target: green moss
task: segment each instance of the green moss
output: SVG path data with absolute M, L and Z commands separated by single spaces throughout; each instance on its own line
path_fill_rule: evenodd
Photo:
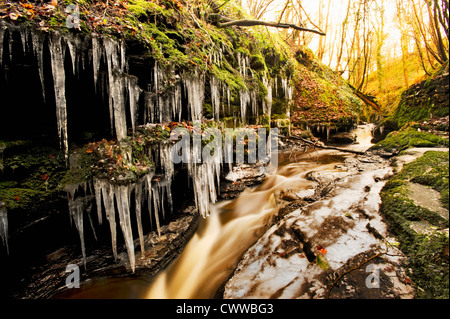
M 436 228 L 443 229 L 448 228 L 449 221 L 440 215 L 425 208 L 418 206 L 408 197 L 409 193 L 408 186 L 409 181 L 429 186 L 441 193 L 441 200 L 444 206 L 448 209 L 449 152 L 442 152 L 430 151 L 411 163 L 407 164 L 399 174 L 393 176 L 385 185 L 381 193 L 382 204 L 380 209 L 385 218 L 390 230 L 400 241 L 400 249 L 409 256 L 409 266 L 412 270 L 410 274 L 416 285 L 420 287 L 417 291 L 419 298 L 448 298 L 448 250 L 449 240 L 447 236 L 438 232 L 430 235 L 420 234 L 411 228 L 412 222 L 425 222 Z
M 384 149 L 390 151 L 394 150 L 399 151 L 404 150 L 410 147 L 449 147 L 449 141 L 434 134 L 425 132 L 421 132 L 413 128 L 409 127 L 403 129 L 399 131 L 395 131 L 388 134 L 386 138 L 382 141 L 373 146 L 371 149 Z

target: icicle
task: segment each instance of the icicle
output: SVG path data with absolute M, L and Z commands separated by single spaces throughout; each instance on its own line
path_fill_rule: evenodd
M 58 132 L 59 138 L 66 157 L 68 156 L 68 146 L 67 123 L 66 97 L 65 94 L 65 80 L 64 61 L 63 48 L 61 42 L 62 39 L 59 33 L 53 32 L 49 38 L 50 53 L 55 95 L 56 108 Z
M 114 190 L 116 197 L 119 218 L 123 236 L 124 238 L 130 264 L 131 269 L 134 274 L 135 268 L 135 259 L 134 244 L 131 224 L 130 211 L 130 199 L 129 201 L 130 193 L 130 185 L 124 186 L 115 186 Z
M 117 260 L 117 230 L 115 218 L 114 197 L 113 187 L 109 182 L 104 180 L 100 180 L 99 183 L 102 193 L 103 203 L 105 207 L 106 216 L 110 226 L 112 245 L 113 254 L 115 259 Z
M 6 145 L 2 142 L 0 142 L 0 173 L 3 174 L 4 165 L 3 162 L 3 153 L 6 148 Z
M 212 108 L 214 113 L 214 118 L 217 122 L 219 120 L 220 106 L 220 89 L 219 87 L 220 83 L 215 77 L 211 77 L 210 81 L 211 95 Z
M 211 159 L 200 164 L 195 164 L 193 160 L 195 157 L 195 147 L 191 152 L 191 160 L 188 164 L 188 173 L 193 183 L 195 201 L 198 212 L 205 218 L 209 215 L 210 208 L 210 204 L 216 202 L 217 198 L 217 193 L 216 186 L 220 185 L 220 175 L 223 155 L 220 147 L 214 147 L 214 154 Z
M 128 77 L 127 78 L 127 87 L 128 91 L 130 108 L 131 120 L 133 132 L 134 132 L 138 115 L 139 98 L 140 94 L 142 91 L 138 85 L 137 86 L 138 79 L 135 77 L 130 77 L 132 76 Z
M 2 239 L 3 244 L 6 248 L 8 256 L 9 255 L 8 236 L 8 219 L 6 206 L 4 202 L 0 201 L 0 236 Z
M 3 59 L 3 53 L 4 39 L 4 35 L 7 29 L 7 27 L 3 25 L 3 23 L 4 22 L 0 21 L 0 65 L 2 65 Z
M 188 101 L 188 109 L 190 110 L 191 120 L 193 121 L 202 119 L 202 113 L 205 87 L 204 76 L 199 74 L 197 70 L 192 77 L 185 74 L 182 75 L 182 77 Z
M 227 86 L 227 101 L 228 111 L 230 114 L 231 110 L 231 92 L 229 86 Z
M 74 200 L 75 199 L 69 197 L 69 212 L 71 217 L 74 222 L 80 238 L 82 254 L 84 266 L 86 270 L 86 257 L 84 237 L 83 216 L 84 201 L 84 197 L 80 197 Z
M 101 181 L 95 178 L 93 182 L 94 184 L 94 189 L 96 202 L 97 210 L 98 221 L 101 226 L 102 222 L 102 187 L 103 185 Z
M 275 84 L 274 82 L 275 90 L 275 96 L 278 97 L 278 78 L 279 77 L 275 76 L 274 80 Z
M 182 108 L 182 94 L 181 83 L 177 83 L 179 84 L 175 85 L 173 95 L 173 118 L 175 119 L 177 115 L 178 117 L 178 122 L 182 121 L 181 120 Z
M 32 29 L 31 33 L 33 48 L 34 56 L 37 58 L 39 76 L 41 84 L 43 98 L 45 102 L 45 94 L 44 75 L 43 54 L 44 35 L 36 29 Z
M 239 91 L 240 97 L 241 115 L 242 123 L 245 124 L 246 122 L 246 113 L 247 107 L 250 103 L 251 101 L 249 92 L 246 90 L 241 90 Z
M 250 97 L 252 109 L 252 115 L 254 116 L 258 116 L 258 112 L 257 97 L 256 91 L 251 91 L 250 93 Z
M 78 54 L 77 49 L 80 45 L 80 39 L 74 36 L 70 36 L 70 38 L 66 38 L 67 42 L 67 44 L 71 58 L 73 74 L 78 74 L 76 73 L 77 57 L 78 57 L 77 52 Z
M 114 122 L 114 126 L 117 140 L 123 140 L 127 135 L 126 113 L 125 108 L 124 94 L 125 82 L 124 77 L 120 74 L 114 73 L 112 77 L 113 80 L 112 85 L 110 82 L 110 103 L 112 103 L 113 114 Z
M 86 206 L 85 210 L 86 210 L 89 220 L 90 225 L 95 239 L 97 242 L 97 237 L 95 229 L 91 215 L 92 213 L 92 204 L 94 197 L 93 195 L 90 195 L 85 197 L 86 202 Z
M 267 93 L 266 98 L 263 104 L 263 111 L 264 115 L 269 115 L 270 118 L 272 106 L 272 82 L 268 79 L 264 77 L 263 78 L 263 83 L 267 90 Z
M 169 206 L 172 213 L 173 208 L 172 191 L 172 182 L 174 175 L 174 165 L 172 159 L 172 151 L 173 145 L 169 143 L 160 144 L 160 158 L 161 166 L 163 170 L 165 177 L 165 191 L 168 201 Z
M 99 69 L 100 65 L 101 55 L 102 52 L 100 48 L 99 41 L 97 37 L 97 35 L 93 34 L 92 39 L 92 62 L 93 68 L 94 82 L 94 86 L 96 87 L 98 76 Z
M 142 180 L 136 183 L 134 188 L 135 190 L 135 208 L 136 220 L 138 229 L 138 233 L 141 251 L 142 256 L 144 256 L 145 252 L 144 236 L 143 233 L 142 218 L 141 213 L 143 201 L 143 195 L 142 197 L 143 189 L 143 184 Z
M 25 54 L 27 53 L 27 47 L 28 39 L 27 41 L 28 35 L 28 30 L 29 29 L 21 27 L 23 28 L 19 28 L 19 34 L 20 32 L 21 41 L 24 55 Z
M 145 175 L 144 179 L 144 183 L 146 192 L 148 205 L 148 209 L 150 216 L 150 221 L 152 221 L 152 215 L 151 217 L 152 207 L 152 200 L 155 201 L 152 197 L 155 195 L 153 194 L 152 193 L 152 179 L 154 175 L 154 172 L 150 172 L 149 174 Z M 158 210 L 159 205 L 158 207 L 156 204 L 154 204 L 155 208 L 154 213 L 158 235 L 160 236 L 161 234 L 159 219 Z

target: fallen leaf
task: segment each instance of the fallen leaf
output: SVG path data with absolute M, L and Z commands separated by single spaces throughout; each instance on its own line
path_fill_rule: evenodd
M 15 194 L 14 199 L 17 201 L 21 200 L 20 199 L 20 197 L 16 195 Z
M 10 19 L 15 21 L 16 20 L 18 19 L 18 15 L 16 13 L 12 12 L 10 14 L 9 12 L 9 17 Z

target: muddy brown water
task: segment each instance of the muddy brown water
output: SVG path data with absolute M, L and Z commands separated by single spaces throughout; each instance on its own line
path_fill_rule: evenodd
M 314 149 L 304 153 L 300 152 L 295 155 L 296 162 L 292 163 L 292 154 L 285 153 L 279 154 L 279 166 L 276 173 L 268 176 L 263 184 L 253 189 L 247 189 L 237 198 L 233 200 L 220 202 L 214 205 L 210 216 L 202 220 L 196 233 L 186 246 L 181 254 L 167 269 L 163 271 L 155 278 L 147 278 L 143 276 L 133 276 L 118 278 L 109 278 L 94 280 L 82 284 L 80 288 L 67 290 L 55 298 L 91 299 L 100 298 L 118 298 L 123 299 L 136 298 L 178 299 L 203 298 L 213 298 L 218 290 L 232 273 L 244 252 L 259 239 L 262 234 L 267 230 L 278 211 L 276 199 L 276 195 L 283 191 L 294 189 L 298 192 L 312 190 L 315 182 L 307 178 L 308 174 L 317 171 L 337 172 L 336 165 L 342 164 L 347 157 L 354 156 L 337 151 Z M 370 147 L 370 126 L 359 126 L 354 132 L 357 136 L 358 144 L 349 146 L 349 148 L 362 150 Z

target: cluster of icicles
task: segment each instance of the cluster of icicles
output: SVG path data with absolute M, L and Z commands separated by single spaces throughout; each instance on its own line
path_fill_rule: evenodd
M 67 187 L 69 202 L 69 210 L 71 218 L 74 222 L 79 234 L 84 265 L 86 266 L 86 260 L 83 217 L 86 211 L 95 238 L 95 229 L 92 218 L 94 203 L 97 208 L 97 216 L 99 225 L 103 224 L 103 211 L 110 227 L 113 255 L 117 260 L 117 229 L 116 212 L 119 217 L 119 223 L 125 243 L 131 270 L 135 270 L 135 249 L 131 218 L 135 216 L 138 231 L 139 243 L 142 255 L 145 255 L 145 243 L 142 222 L 142 215 L 143 207 L 147 203 L 148 211 L 154 218 L 158 235 L 160 235 L 160 215 L 165 218 L 167 206 L 171 212 L 173 205 L 171 187 L 174 175 L 174 166 L 172 160 L 172 144 L 157 144 L 155 153 L 158 158 L 154 158 L 165 178 L 152 180 L 156 172 L 152 171 L 135 182 L 120 186 L 105 179 L 95 179 L 91 181 L 73 185 Z M 193 163 L 193 157 L 198 155 L 192 150 L 191 160 L 188 164 L 188 172 L 192 181 L 197 209 L 203 217 L 207 217 L 210 210 L 210 205 L 217 200 L 217 186 L 219 182 L 221 164 L 219 151 L 212 161 L 199 164 Z M 132 195 L 134 191 L 135 205 L 131 205 Z M 134 214 L 129 208 L 135 207 Z
M 202 119 L 205 94 L 206 75 L 200 69 L 190 73 L 182 73 L 175 76 L 178 80 L 172 87 L 166 88 L 164 71 L 155 63 L 150 83 L 143 89 L 138 84 L 138 78 L 129 74 L 124 42 L 97 35 L 82 38 L 76 35 L 56 32 L 45 33 L 35 29 L 13 26 L 0 21 L 0 65 L 5 62 L 4 45 L 9 45 L 9 60 L 12 61 L 13 32 L 20 33 L 23 51 L 32 52 L 37 62 L 43 97 L 45 101 L 44 64 L 44 44 L 47 37 L 50 54 L 55 100 L 58 133 L 63 150 L 68 157 L 68 137 L 67 126 L 65 57 L 67 49 L 71 58 L 73 74 L 78 74 L 80 66 L 87 70 L 90 61 L 93 69 L 94 84 L 98 93 L 108 97 L 108 102 L 111 128 L 119 142 L 127 136 L 127 111 L 131 116 L 132 131 L 136 128 L 139 111 L 140 99 L 144 99 L 145 108 L 144 113 L 144 123 L 161 123 L 182 120 L 182 108 L 183 88 L 187 103 L 188 115 L 192 121 Z M 144 202 L 153 203 L 154 217 L 159 231 L 159 213 L 164 214 L 164 199 L 171 208 L 172 202 L 171 186 L 174 170 L 170 157 L 171 148 L 170 144 L 161 144 L 159 152 L 160 156 L 158 160 L 165 175 L 164 182 L 152 182 L 153 173 L 148 174 L 135 183 L 127 185 L 116 185 L 106 180 L 97 180 L 73 186 L 69 191 L 69 210 L 80 236 L 84 263 L 86 263 L 83 222 L 83 212 L 87 212 L 92 225 L 91 217 L 89 213 L 95 200 L 98 212 L 98 221 L 102 224 L 102 208 L 103 206 L 111 229 L 113 252 L 117 258 L 115 209 L 114 200 L 116 201 L 120 224 L 128 254 L 131 270 L 135 270 L 135 253 L 130 218 L 130 195 L 134 191 L 136 203 L 136 215 L 141 249 L 143 252 L 144 244 L 141 221 L 141 208 Z M 218 154 L 212 162 L 200 164 L 188 164 L 188 172 L 191 178 L 197 209 L 203 217 L 209 216 L 209 204 L 216 202 L 218 185 L 222 162 L 222 154 Z M 219 120 L 220 111 L 231 113 L 230 103 L 231 93 L 228 85 L 211 76 L 209 80 L 210 93 L 214 119 Z M 257 92 L 253 90 L 240 90 L 241 123 L 246 124 L 247 110 L 251 110 L 253 115 L 258 116 Z M 267 96 L 262 102 L 263 115 L 270 115 L 272 106 L 272 86 L 278 96 L 277 77 L 273 80 L 267 76 L 262 79 L 267 89 Z M 7 247 L 7 211 L 0 201 L 0 234 Z M 253 75 L 249 73 L 249 58 L 241 54 L 237 54 L 239 73 L 245 78 Z M 287 100 L 292 98 L 292 89 L 288 84 L 288 79 L 282 79 L 281 87 Z M 210 58 L 213 63 L 220 65 L 223 59 L 221 51 L 213 51 Z M 101 62 L 106 66 L 106 79 L 99 76 Z M 84 53 L 87 48 L 91 48 L 88 62 Z M 80 186 L 84 191 L 84 196 L 77 196 Z M 9 41 L 5 42 L 7 32 L 9 32 Z M 190 154 L 194 157 L 199 154 Z

